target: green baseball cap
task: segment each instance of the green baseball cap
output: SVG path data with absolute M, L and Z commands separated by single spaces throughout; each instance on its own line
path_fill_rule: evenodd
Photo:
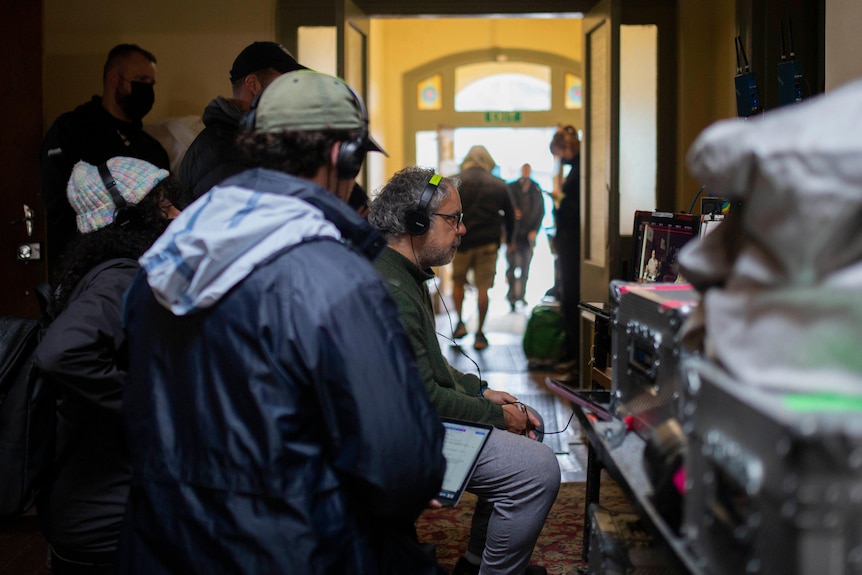
M 262 131 L 286 130 L 293 131 L 315 131 L 327 129 L 366 130 L 366 150 L 387 153 L 367 134 L 368 122 L 367 113 L 359 96 L 342 80 L 333 76 L 309 70 L 299 70 L 281 75 L 265 88 L 258 101 L 255 113 L 254 129 Z

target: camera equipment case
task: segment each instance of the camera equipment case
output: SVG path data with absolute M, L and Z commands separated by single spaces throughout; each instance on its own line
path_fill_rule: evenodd
M 679 372 L 680 358 L 687 354 L 679 343 L 680 328 L 700 301 L 700 294 L 689 284 L 663 283 L 640 283 L 615 280 L 609 283 L 613 308 L 611 317 L 612 388 L 618 413 L 622 416 L 630 415 L 634 417 L 634 430 L 646 439 L 652 430 L 669 418 L 677 417 L 679 408 Z
M 751 573 L 792 575 L 813 574 L 862 574 L 862 397 L 817 393 L 815 381 L 810 393 L 783 393 L 738 382 L 716 364 L 697 358 L 687 358 L 682 363 L 683 397 L 683 426 L 688 438 L 683 533 L 690 547 L 713 575 Z

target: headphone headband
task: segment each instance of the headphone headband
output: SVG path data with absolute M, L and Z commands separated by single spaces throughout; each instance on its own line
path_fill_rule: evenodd
M 115 206 L 113 221 L 113 226 L 123 229 L 131 229 L 139 226 L 143 219 L 141 213 L 136 205 L 128 203 L 119 192 L 116 181 L 113 177 L 107 165 L 107 161 L 97 166 L 100 176 L 106 188 L 110 195 Z
M 98 165 L 98 171 L 105 186 L 110 195 L 115 206 L 118 209 L 126 206 L 127 202 L 118 191 L 116 182 L 109 170 L 106 162 Z
M 409 210 L 405 215 L 405 228 L 410 235 L 422 235 L 427 231 L 430 225 L 430 219 L 427 210 L 439 185 L 442 180 L 442 176 L 436 173 L 431 176 L 424 189 L 416 208 Z

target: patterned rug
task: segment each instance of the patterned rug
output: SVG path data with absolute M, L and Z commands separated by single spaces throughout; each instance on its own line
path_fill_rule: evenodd
M 562 483 L 556 502 L 551 509 L 534 551 L 531 562 L 545 566 L 550 575 L 575 575 L 587 565 L 582 561 L 582 545 L 586 484 L 581 482 Z M 476 499 L 472 494 L 466 493 L 457 507 L 438 510 L 426 510 L 416 523 L 419 541 L 435 543 L 438 561 L 449 573 L 466 548 L 471 518 Z M 601 504 L 610 509 L 628 509 L 628 504 L 621 490 L 612 481 L 603 481 L 601 489 Z

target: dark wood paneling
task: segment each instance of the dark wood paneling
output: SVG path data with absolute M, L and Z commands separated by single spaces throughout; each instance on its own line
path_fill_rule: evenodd
M 41 204 L 40 192 L 39 153 L 43 132 L 42 75 L 42 2 L 21 2 L 4 2 L 0 11 L 0 35 L 3 39 L 3 49 L 0 53 L 0 74 L 5 79 L 0 104 L 6 112 L 0 116 L 0 173 L 4 174 L 0 182 L 0 279 L 0 314 L 13 313 L 28 317 L 38 317 L 38 303 L 33 293 L 33 287 L 46 278 L 45 261 L 23 262 L 16 260 L 16 246 L 21 243 L 38 242 L 45 246 L 44 211 Z M 28 238 L 23 222 L 23 204 L 29 205 L 35 213 L 33 235 Z
M 785 54 L 789 59 L 790 43 L 788 29 L 792 28 L 793 47 L 795 52 L 794 59 L 802 65 L 804 99 L 825 91 L 825 0 L 737 0 L 737 19 L 739 34 L 742 38 L 751 68 L 756 77 L 762 105 L 766 111 L 779 107 L 778 86 L 778 64 L 781 60 L 781 25 L 785 31 Z

